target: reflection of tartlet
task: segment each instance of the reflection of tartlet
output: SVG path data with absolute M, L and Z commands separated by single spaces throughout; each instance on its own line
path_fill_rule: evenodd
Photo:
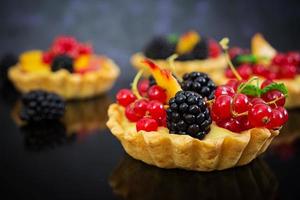
M 148 166 L 143 163 L 133 159 L 125 155 L 125 157 L 113 172 L 109 179 L 110 186 L 112 187 L 114 193 L 118 196 L 125 199 L 173 199 L 171 200 L 180 199 L 233 199 L 231 200 L 247 198 L 248 199 L 273 199 L 276 194 L 278 186 L 278 181 L 264 161 L 260 159 L 257 159 L 247 166 L 235 169 L 232 169 L 220 172 L 204 173 L 197 173 L 180 170 L 164 170 L 152 166 Z
M 74 38 L 66 37 L 60 37 L 55 40 L 51 48 L 48 52 L 37 51 L 28 51 L 22 54 L 20 57 L 19 63 L 9 70 L 9 76 L 19 91 L 25 93 L 31 90 L 40 89 L 57 93 L 67 99 L 75 99 L 92 97 L 104 93 L 112 87 L 119 74 L 119 70 L 116 64 L 110 59 L 104 56 L 99 56 L 92 53 L 92 49 L 87 45 L 77 42 Z
M 224 90 L 224 86 L 218 87 L 214 93 L 214 98 L 208 101 L 198 93 L 189 89 L 184 90 L 170 71 L 162 69 L 150 60 L 145 60 L 156 82 L 147 92 L 143 93 L 145 86 L 137 88 L 136 84 L 141 72 L 135 78 L 132 85 L 132 90 L 123 89 L 118 92 L 116 98 L 118 103 L 109 105 L 108 114 L 109 118 L 107 125 L 111 131 L 120 141 L 126 152 L 131 156 L 146 163 L 163 168 L 181 168 L 189 170 L 204 171 L 221 170 L 247 164 L 266 150 L 274 137 L 278 135 L 280 127 L 287 121 L 287 111 L 281 106 L 275 109 L 268 106 L 269 102 L 250 104 L 246 95 L 229 87 Z M 199 90 L 198 81 L 204 82 L 210 78 L 205 74 L 193 72 L 186 76 L 184 80 L 192 85 L 196 85 Z M 245 104 L 236 103 L 236 98 L 240 101 L 246 100 Z M 253 97 L 262 101 L 257 95 Z M 236 109 L 237 105 L 244 110 Z M 266 95 L 269 90 L 265 90 Z
M 241 76 L 245 80 L 251 78 L 251 76 L 258 76 L 261 80 L 265 79 L 274 80 L 275 82 L 279 82 L 284 83 L 287 88 L 289 92 L 285 107 L 290 108 L 300 107 L 300 100 L 299 102 L 300 95 L 300 52 L 294 52 L 280 53 L 273 49 L 269 43 L 264 39 L 262 35 L 258 34 L 253 36 L 251 43 L 251 54 L 241 49 L 237 52 L 238 48 L 232 49 L 233 54 L 232 59 L 237 68 L 237 70 Z M 211 77 L 216 83 L 218 85 L 222 85 L 227 83 L 230 79 L 234 78 L 232 74 L 228 68 L 227 71 L 219 71 L 212 74 Z
M 226 59 L 221 53 L 220 49 L 217 43 L 213 40 L 202 37 L 197 33 L 193 31 L 191 31 L 184 34 L 179 38 L 175 35 L 171 35 L 166 37 L 157 37 L 152 40 L 145 48 L 144 52 L 139 52 L 134 54 L 131 58 L 131 62 L 133 66 L 137 69 L 141 69 L 145 70 L 145 75 L 149 75 L 149 70 L 140 62 L 147 58 L 153 59 L 157 64 L 166 68 L 170 70 L 171 67 L 166 59 L 173 54 L 178 54 L 179 56 L 174 63 L 174 68 L 171 69 L 177 74 L 175 75 L 181 76 L 188 72 L 199 71 L 209 73 L 209 74 L 224 68 L 226 67 Z

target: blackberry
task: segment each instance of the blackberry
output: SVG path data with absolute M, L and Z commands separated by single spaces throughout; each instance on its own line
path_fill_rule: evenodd
M 172 55 L 174 52 L 175 54 L 176 44 L 174 43 L 172 43 L 168 41 L 166 37 L 159 36 L 161 37 L 156 37 L 151 40 L 150 43 L 149 42 L 144 50 L 144 52 L 145 56 L 152 59 L 165 59 Z
M 179 57 L 175 60 L 183 61 L 194 60 L 201 59 L 205 59 L 207 58 L 209 54 L 208 49 L 208 44 L 206 39 L 204 37 L 201 41 L 196 44 L 192 51 L 178 56 Z
M 194 92 L 190 91 L 178 91 L 175 96 L 169 100 L 169 107 L 167 110 L 167 126 L 170 132 L 176 134 L 186 134 L 199 139 L 203 139 L 205 135 L 209 132 L 212 121 L 209 109 L 206 104 L 204 99 L 198 94 Z
M 1 58 L 0 65 L 0 80 L 3 82 L 7 81 L 8 79 L 7 75 L 8 71 L 9 68 L 14 65 L 18 62 L 18 59 L 16 55 L 9 53 L 7 54 L 6 54 Z
M 61 97 L 56 94 L 39 90 L 29 92 L 22 97 L 22 108 L 20 114 L 20 118 L 25 121 L 30 122 L 38 122 L 48 120 L 54 121 L 57 120 L 63 116 L 65 109 L 65 102 Z
M 215 83 L 211 80 L 207 74 L 200 72 L 193 72 L 189 73 L 186 73 L 183 77 L 183 81 L 181 82 L 181 86 L 184 91 L 193 91 L 199 94 L 203 97 L 205 97 L 210 100 L 211 98 L 212 100 L 214 96 L 214 92 L 216 88 L 216 87 Z
M 69 57 L 71 56 L 65 55 L 60 55 L 55 57 L 52 63 L 52 71 L 57 71 L 61 69 L 65 69 L 71 73 L 74 71 L 73 68 L 73 58 Z

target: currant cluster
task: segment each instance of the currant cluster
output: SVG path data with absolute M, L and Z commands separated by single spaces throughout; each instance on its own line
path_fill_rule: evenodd
M 217 87 L 215 94 L 215 99 L 211 107 L 211 114 L 213 119 L 218 126 L 225 128 L 234 132 L 240 132 L 255 127 L 265 127 L 269 129 L 275 129 L 279 128 L 287 121 L 288 117 L 287 112 L 284 107 L 285 101 L 285 96 L 280 90 L 272 89 L 268 90 L 259 97 L 250 95 L 242 94 L 243 90 L 239 91 L 240 88 L 243 87 L 244 81 L 231 80 L 225 85 Z M 261 85 L 260 88 L 263 92 L 265 88 L 270 86 L 273 82 L 269 80 L 265 80 Z
M 148 78 L 139 82 L 138 87 L 138 91 L 142 98 L 138 99 L 136 95 L 131 90 L 127 89 L 122 89 L 117 93 L 116 97 L 118 104 L 122 105 L 125 109 L 125 114 L 128 120 L 132 122 L 136 122 L 136 127 L 137 131 L 141 130 L 148 131 L 156 131 L 159 126 L 163 126 L 166 127 L 166 112 L 164 108 L 164 104 L 166 103 L 167 97 L 165 90 L 158 85 L 154 85 L 150 86 Z
M 245 55 L 243 50 L 236 48 L 232 49 L 234 50 L 229 51 L 230 56 L 234 65 L 237 66 L 237 70 L 241 77 L 246 80 L 250 78 L 250 77 L 254 75 L 261 76 L 267 79 L 293 79 L 296 75 L 300 73 L 300 52 L 278 53 L 272 60 L 269 66 L 267 67 L 264 65 L 257 63 L 256 58 L 252 55 Z M 229 78 L 234 78 L 234 75 L 230 69 L 227 69 L 225 75 Z

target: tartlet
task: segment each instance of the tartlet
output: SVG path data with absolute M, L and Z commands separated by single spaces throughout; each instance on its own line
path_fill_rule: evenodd
M 284 83 L 288 90 L 289 94 L 286 100 L 285 106 L 288 108 L 295 108 L 300 106 L 300 100 L 299 102 L 300 94 L 300 52 L 295 52 L 279 53 L 265 40 L 261 34 L 257 34 L 253 36 L 251 43 L 251 53 L 241 49 L 235 48 L 232 49 L 233 54 L 231 57 L 235 65 L 242 76 L 243 79 L 246 80 L 253 76 L 257 76 L 262 80 L 266 79 Z M 222 85 L 227 83 L 233 76 L 233 75 L 228 68 L 227 70 L 219 71 L 211 75 L 211 77 L 217 85 Z
M 138 70 L 142 69 L 145 71 L 143 75 L 149 75 L 150 71 L 140 62 L 148 58 L 154 60 L 157 64 L 167 69 L 172 70 L 176 75 L 181 76 L 186 73 L 190 72 L 197 71 L 205 72 L 210 74 L 221 69 L 226 68 L 227 63 L 224 55 L 222 54 L 218 45 L 213 39 L 207 39 L 202 37 L 194 31 L 190 31 L 179 37 L 172 35 L 166 37 L 160 36 L 161 37 L 156 37 L 148 44 L 143 52 L 139 52 L 132 55 L 131 60 L 132 65 Z M 178 54 L 178 58 L 173 62 L 173 66 L 172 67 L 166 58 L 174 54 Z
M 9 77 L 19 91 L 23 93 L 30 92 L 28 91 L 39 89 L 57 93 L 66 99 L 78 99 L 87 98 L 99 95 L 109 90 L 113 85 L 120 72 L 118 66 L 109 58 L 105 56 L 93 54 L 92 49 L 89 45 L 80 43 L 71 37 L 57 37 L 48 51 L 44 52 L 37 50 L 24 52 L 20 57 L 19 63 L 9 69 Z
M 268 103 L 248 104 L 247 112 L 237 113 L 237 109 L 230 109 L 223 105 L 218 105 L 218 101 L 225 96 L 228 98 L 241 99 L 234 96 L 244 95 L 244 99 L 248 97 L 237 90 L 235 95 L 233 88 L 228 88 L 223 90 L 224 86 L 209 91 L 215 95 L 213 99 L 208 100 L 200 88 L 201 93 L 197 93 L 199 87 L 195 88 L 190 87 L 184 92 L 177 80 L 170 71 L 160 68 L 150 60 L 146 60 L 143 64 L 147 64 L 157 84 L 149 87 L 148 92 L 144 93 L 144 86 L 137 85 L 141 72 L 136 77 L 133 82 L 131 91 L 126 89 L 120 90 L 117 95 L 117 103 L 110 105 L 108 112 L 109 119 L 107 125 L 111 131 L 120 141 L 126 152 L 131 156 L 148 164 L 163 168 L 180 168 L 189 170 L 204 171 L 222 170 L 247 164 L 265 151 L 275 136 L 279 135 L 279 129 L 287 120 L 286 110 L 280 106 L 272 110 Z M 203 83 L 204 79 L 211 82 L 206 73 L 193 72 L 187 75 L 181 85 L 186 85 L 186 82 L 192 81 L 193 85 L 197 85 L 199 81 Z M 260 116 L 259 106 L 266 108 Z M 281 118 L 272 118 L 278 113 Z M 237 104 L 229 103 L 234 108 Z M 230 89 L 233 94 L 226 93 Z M 278 109 L 281 109 L 284 115 Z M 193 91 L 190 89 L 198 89 Z M 239 103 L 240 107 L 244 107 Z

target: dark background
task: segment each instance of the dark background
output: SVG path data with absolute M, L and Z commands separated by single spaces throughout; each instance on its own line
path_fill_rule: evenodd
M 80 1 L 76 0 L 62 1 L 22 1 L 10 0 L 0 2 L 0 55 L 9 52 L 17 54 L 30 49 L 47 49 L 54 37 L 61 34 L 73 35 L 82 41 L 89 41 L 93 43 L 96 52 L 105 54 L 114 59 L 120 66 L 122 73 L 113 90 L 108 93 L 105 98 L 113 99 L 117 89 L 129 84 L 135 73 L 129 63 L 129 59 L 132 53 L 142 49 L 144 43 L 155 34 L 181 33 L 194 28 L 203 35 L 210 36 L 218 40 L 225 36 L 231 38 L 231 45 L 249 46 L 251 36 L 257 32 L 261 32 L 273 46 L 282 51 L 293 49 L 299 49 L 300 42 L 298 38 L 300 34 L 300 1 L 262 1 L 258 0 L 246 1 L 198 1 L 168 0 L 160 1 L 134 0 Z M 28 197 L 32 199 L 113 199 L 117 198 L 109 184 L 109 177 L 122 159 L 124 154 L 120 144 L 110 133 L 106 128 L 86 134 L 75 134 L 65 142 L 52 148 L 45 148 L 34 150 L 26 144 L 25 136 L 15 123 L 11 116 L 14 103 L 11 96 L 13 92 L 1 93 L 0 116 L 0 179 L 4 187 L 0 187 L 4 193 L 10 195 L 8 199 Z M 276 189 L 269 193 L 263 192 L 267 197 L 262 199 L 299 199 L 298 186 L 300 177 L 299 152 L 299 142 L 295 141 L 272 149 L 266 154 L 264 159 L 275 177 L 275 181 L 267 182 Z M 283 132 L 299 135 L 297 124 L 300 115 L 298 111 L 292 111 L 294 121 Z M 251 200 L 251 183 L 245 182 L 239 191 Z M 155 191 L 157 199 L 162 194 L 175 192 L 164 189 Z M 166 176 L 165 184 L 174 183 L 174 176 Z M 183 171 L 174 170 L 175 177 L 180 176 L 185 176 Z M 128 199 L 141 199 L 136 197 L 129 192 Z M 203 192 L 200 188 L 192 191 L 198 199 L 197 191 Z M 146 191 L 149 186 L 142 183 L 141 187 Z M 226 196 L 215 195 L 212 199 L 219 199 Z M 185 187 L 183 191 L 186 195 L 191 192 Z M 228 172 L 240 174 L 240 169 Z M 226 185 L 216 183 L 216 187 L 226 187 Z M 166 172 L 162 170 L 158 174 L 163 177 Z M 233 176 L 227 176 L 225 171 L 224 177 L 228 177 L 228 183 Z M 128 159 L 134 166 L 136 162 Z M 148 166 L 141 165 L 146 171 Z M 187 184 L 196 184 L 187 180 Z M 181 190 L 181 184 L 175 190 Z M 208 177 L 201 173 L 201 177 Z M 145 200 L 148 192 L 145 192 Z M 254 186 L 260 185 L 255 182 Z M 229 194 L 233 191 L 227 190 Z

